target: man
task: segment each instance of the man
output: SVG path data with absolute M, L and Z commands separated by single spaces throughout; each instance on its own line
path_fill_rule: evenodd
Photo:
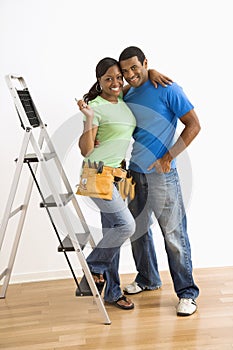
M 176 310 L 178 316 L 189 316 L 197 310 L 196 299 L 199 294 L 199 287 L 195 284 L 192 274 L 191 250 L 187 230 L 186 215 L 181 192 L 179 178 L 176 167 L 175 159 L 190 144 L 200 131 L 200 124 L 193 106 L 184 93 L 181 87 L 174 83 L 165 88 L 159 85 L 156 90 L 148 77 L 147 60 L 144 54 L 139 48 L 132 46 L 124 49 L 119 58 L 120 65 L 125 79 L 131 86 L 124 99 L 135 115 L 137 126 L 133 135 L 135 141 L 133 145 L 129 168 L 136 184 L 136 194 L 134 200 L 129 203 L 129 207 L 136 221 L 136 232 L 131 238 L 133 255 L 138 273 L 134 282 L 124 288 L 127 294 L 134 294 L 146 290 L 159 288 L 161 284 L 154 247 L 152 234 L 150 227 L 152 214 L 154 213 L 163 234 L 169 267 L 175 290 L 179 300 Z M 175 142 L 174 138 L 178 120 L 184 125 L 183 131 Z

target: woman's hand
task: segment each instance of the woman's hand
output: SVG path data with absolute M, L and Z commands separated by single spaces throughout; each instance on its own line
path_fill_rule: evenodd
M 86 116 L 86 120 L 84 121 L 84 125 L 83 132 L 79 139 L 79 145 L 81 152 L 81 154 L 85 157 L 89 156 L 92 152 L 95 146 L 95 141 L 98 128 L 96 125 L 93 125 L 94 111 L 91 107 L 86 104 L 84 100 L 77 100 L 76 98 L 77 104 L 81 112 Z
M 149 78 L 155 87 L 156 89 L 158 86 L 158 84 L 162 85 L 163 87 L 167 87 L 167 85 L 171 85 L 173 82 L 174 81 L 170 78 L 160 73 L 154 69 L 150 69 L 148 70 L 149 76 Z
M 82 100 L 76 100 L 77 102 L 77 104 L 81 112 L 89 119 L 93 119 L 94 117 L 94 113 L 93 109 L 84 102 L 84 100 L 80 99 Z

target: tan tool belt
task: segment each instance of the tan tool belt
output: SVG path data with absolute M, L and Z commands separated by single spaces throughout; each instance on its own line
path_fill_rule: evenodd
M 118 183 L 118 189 L 121 196 L 124 200 L 127 198 L 131 200 L 133 200 L 135 196 L 135 186 L 136 184 L 133 179 L 132 176 L 128 176 L 130 177 L 127 177 L 122 181 Z
M 96 163 L 95 161 L 94 163 L 88 162 L 89 163 L 84 162 L 81 176 L 80 181 L 76 194 L 86 196 L 111 200 L 113 191 L 113 183 L 115 182 L 115 178 L 119 178 L 122 179 L 126 178 L 127 172 L 126 170 L 119 168 L 115 168 L 103 165 L 103 162 Z
M 126 170 L 119 168 L 114 168 L 107 166 L 103 166 L 103 170 L 107 172 L 109 172 L 115 177 L 117 177 L 122 179 L 126 178 L 127 172 Z

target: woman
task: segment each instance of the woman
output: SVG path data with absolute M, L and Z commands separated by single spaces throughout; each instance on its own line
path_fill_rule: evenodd
M 85 164 L 98 164 L 102 161 L 106 167 L 119 168 L 122 160 L 124 159 L 130 142 L 133 131 L 136 125 L 135 119 L 131 111 L 123 100 L 123 77 L 118 62 L 112 58 L 106 57 L 99 62 L 96 67 L 96 76 L 97 80 L 88 93 L 84 95 L 84 100 L 78 101 L 78 105 L 84 116 L 84 129 L 79 141 L 79 146 L 82 154 L 85 158 Z M 123 309 L 129 310 L 134 308 L 134 303 L 122 293 L 120 286 L 120 280 L 118 271 L 119 265 L 119 261 L 120 247 L 127 239 L 133 235 L 135 228 L 135 224 L 134 219 L 126 204 L 118 192 L 117 187 L 113 184 L 113 192 L 112 199 L 108 200 L 97 198 L 91 198 L 100 209 L 103 237 L 87 258 L 87 262 L 96 284 L 101 294 L 105 282 L 104 301 Z M 99 142 L 98 147 L 95 147 L 95 139 Z M 161 80 L 162 75 L 158 74 Z

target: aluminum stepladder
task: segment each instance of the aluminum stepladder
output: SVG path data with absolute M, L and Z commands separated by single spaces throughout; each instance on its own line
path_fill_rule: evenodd
M 1 251 L 8 226 L 9 220 L 17 214 L 19 214 L 19 218 L 9 259 L 8 265 L 0 275 L 0 281 L 3 280 L 0 292 L 0 298 L 5 298 L 13 267 L 32 192 L 34 183 L 38 190 L 42 200 L 40 206 L 45 208 L 51 222 L 60 244 L 57 250 L 63 252 L 77 286 L 76 296 L 92 295 L 103 318 L 105 324 L 111 324 L 110 320 L 104 305 L 86 261 L 83 250 L 87 243 L 91 243 L 93 247 L 95 244 L 88 226 L 58 156 L 46 129 L 46 125 L 42 121 L 36 108 L 23 77 L 19 77 L 8 75 L 5 78 L 14 102 L 15 107 L 19 117 L 21 125 L 25 132 L 20 152 L 17 159 L 16 168 L 11 187 L 10 192 L 0 229 L 0 251 Z M 12 211 L 24 163 L 28 165 L 30 174 L 25 196 L 22 204 Z M 84 280 L 88 283 L 89 293 L 82 292 L 79 284 L 67 255 L 66 251 L 75 251 L 76 255 L 84 273 Z M 46 180 L 50 194 L 46 199 L 36 175 L 39 165 L 41 172 Z M 67 206 L 69 202 L 82 228 L 82 232 L 77 234 L 70 216 Z M 60 237 L 59 231 L 54 219 L 54 209 L 59 217 L 62 224 L 66 231 L 67 237 L 62 241 Z M 57 188 L 49 163 L 53 161 L 53 166 L 60 178 L 60 182 L 59 186 L 63 186 L 65 193 L 61 193 L 60 188 Z M 29 145 L 33 149 L 33 153 L 28 154 Z M 34 134 L 36 131 L 38 132 L 37 140 Z

